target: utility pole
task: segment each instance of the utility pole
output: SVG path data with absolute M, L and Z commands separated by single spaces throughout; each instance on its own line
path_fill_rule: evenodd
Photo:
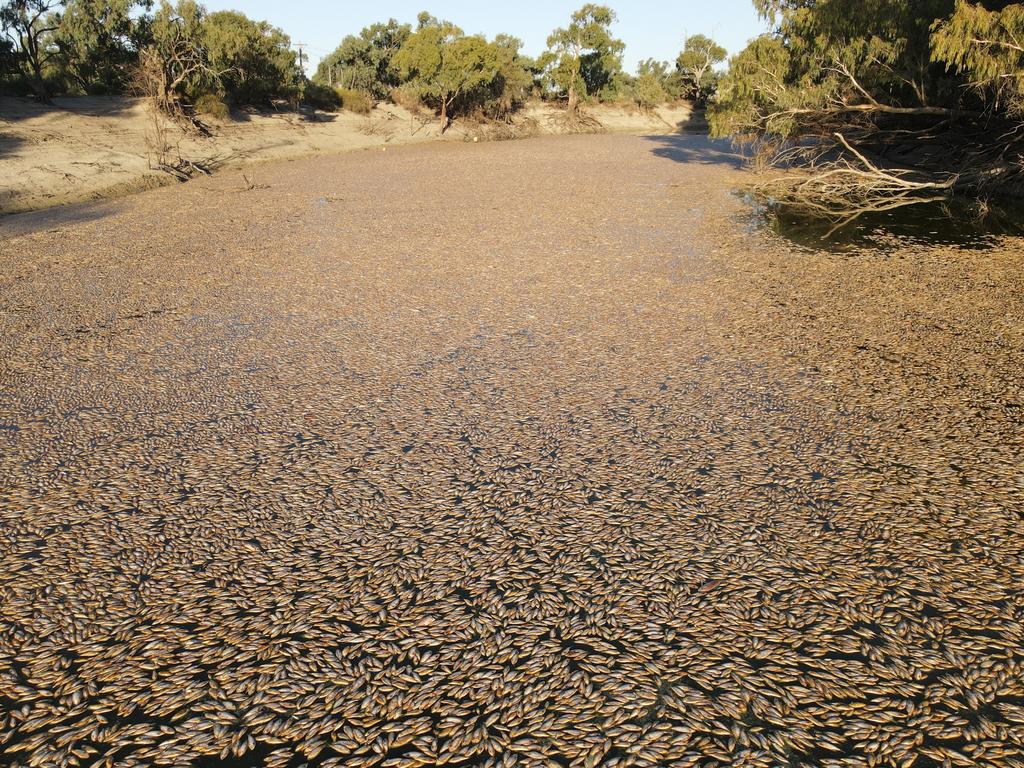
M 304 61 L 304 48 L 307 47 L 305 43 L 295 43 L 295 46 L 298 50 L 299 67 L 304 77 L 305 76 Z

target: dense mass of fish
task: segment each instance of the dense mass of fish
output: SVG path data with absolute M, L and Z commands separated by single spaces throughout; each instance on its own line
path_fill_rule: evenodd
M 0 727 L 2 766 L 324 766 L 412 768 L 419 766 L 829 766 L 1024 766 L 1024 246 L 1017 240 L 983 252 L 931 248 L 846 254 L 806 253 L 737 224 L 732 157 L 696 137 L 661 140 L 603 136 L 490 145 L 438 146 L 284 164 L 264 169 L 256 191 L 226 175 L 104 206 L 0 222 Z

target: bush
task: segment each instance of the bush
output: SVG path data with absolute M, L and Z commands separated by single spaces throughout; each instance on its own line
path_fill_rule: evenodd
M 390 97 L 391 101 L 396 105 L 415 113 L 422 109 L 423 103 L 418 90 L 413 84 L 406 84 L 395 88 L 391 90 Z
M 361 90 L 338 88 L 336 94 L 339 100 L 341 108 L 357 114 L 367 115 L 373 110 L 373 102 L 370 96 Z
M 304 91 L 304 101 L 316 109 L 331 112 L 337 111 L 342 106 L 340 95 L 333 88 L 313 82 L 307 82 Z
M 667 101 L 667 95 L 664 88 L 655 75 L 651 74 L 643 74 L 637 80 L 633 89 L 635 103 L 645 110 L 650 110 L 659 105 Z
M 208 117 L 221 120 L 229 119 L 230 113 L 228 106 L 225 102 L 219 95 L 212 93 L 201 94 L 195 101 L 194 107 L 197 112 Z

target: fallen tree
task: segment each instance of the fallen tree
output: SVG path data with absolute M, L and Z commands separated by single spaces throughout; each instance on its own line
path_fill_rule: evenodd
M 713 134 L 735 137 L 749 146 L 762 169 L 787 169 L 755 184 L 752 191 L 761 201 L 810 217 L 827 219 L 841 226 L 862 214 L 939 200 L 958 195 L 983 201 L 1024 191 L 1024 5 L 997 1 L 974 5 L 963 0 L 919 0 L 915 2 L 843 0 L 759 0 L 760 11 L 777 23 L 776 33 L 758 39 L 732 60 L 709 115 Z

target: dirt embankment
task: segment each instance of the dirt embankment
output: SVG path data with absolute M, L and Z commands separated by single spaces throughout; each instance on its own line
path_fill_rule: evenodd
M 56 98 L 51 105 L 41 105 L 25 99 L 0 98 L 0 213 L 10 213 L 108 197 L 173 181 L 169 175 L 153 168 L 152 148 L 155 130 L 152 116 L 142 100 L 107 97 Z M 318 114 L 315 121 L 304 120 L 294 113 L 262 114 L 237 113 L 229 120 L 212 124 L 214 135 L 208 138 L 189 135 L 170 127 L 169 139 L 181 156 L 212 169 L 236 168 L 261 162 L 360 149 L 380 149 L 393 145 L 441 140 L 456 141 L 493 139 L 495 132 L 479 126 L 457 123 L 442 137 L 439 122 L 392 105 L 379 106 L 368 117 L 350 113 Z M 687 106 L 667 107 L 652 113 L 598 105 L 589 112 L 603 130 L 612 132 L 669 133 L 685 129 L 692 116 Z M 522 111 L 519 133 L 553 134 L 567 132 L 558 110 L 539 104 Z

